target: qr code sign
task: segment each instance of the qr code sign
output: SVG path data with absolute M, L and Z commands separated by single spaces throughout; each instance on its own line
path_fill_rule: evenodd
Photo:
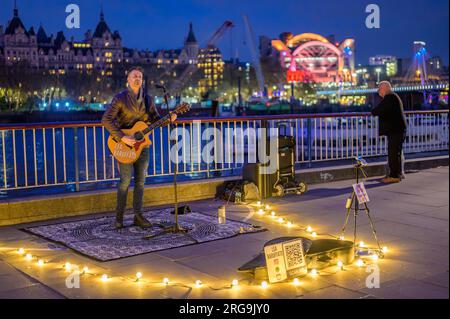
M 303 249 L 301 240 L 296 240 L 291 242 L 285 243 L 283 245 L 284 252 L 286 263 L 286 269 L 289 270 L 291 269 L 300 267 L 305 263 Z

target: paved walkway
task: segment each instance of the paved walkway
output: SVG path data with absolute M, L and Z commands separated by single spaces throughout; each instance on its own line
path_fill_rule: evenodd
M 368 289 L 365 283 L 368 273 L 354 265 L 346 266 L 344 271 L 329 270 L 316 277 L 309 276 L 302 278 L 299 286 L 288 283 L 271 285 L 265 290 L 247 275 L 238 273 L 236 269 L 260 251 L 267 240 L 286 235 L 308 235 L 297 229 L 290 229 L 267 217 L 256 216 L 248 206 L 229 205 L 226 212 L 230 218 L 241 220 L 248 219 L 254 223 L 266 227 L 270 231 L 218 241 L 102 263 L 93 261 L 64 248 L 20 231 L 25 225 L 0 228 L 0 298 L 449 298 L 449 168 L 445 167 L 408 174 L 406 180 L 400 184 L 386 186 L 374 181 L 367 181 L 371 210 L 382 245 L 388 246 L 389 250 L 386 258 L 377 262 L 381 272 L 379 289 Z M 345 201 L 350 193 L 351 180 L 312 186 L 306 195 L 272 199 L 270 202 L 277 214 L 298 225 L 311 225 L 318 234 L 337 233 L 341 227 L 345 216 Z M 82 267 L 88 266 L 92 274 L 108 274 L 111 278 L 106 282 L 102 282 L 99 276 L 89 274 L 81 276 L 79 288 L 70 289 L 66 287 L 67 273 L 61 266 L 67 261 Z M 358 219 L 360 239 L 373 245 L 368 219 L 362 214 Z M 208 200 L 190 204 L 193 209 L 215 213 L 222 202 Z M 49 262 L 39 267 L 35 261 L 29 262 L 15 251 L 23 246 L 27 251 Z M 240 280 L 240 285 L 231 289 L 224 288 L 235 278 Z M 141 282 L 136 284 L 134 277 L 139 270 L 143 275 Z M 167 287 L 160 282 L 167 276 L 171 282 Z M 201 280 L 204 285 L 200 288 L 194 287 L 195 280 Z

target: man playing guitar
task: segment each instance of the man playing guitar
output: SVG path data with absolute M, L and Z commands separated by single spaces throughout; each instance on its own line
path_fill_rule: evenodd
M 122 142 L 129 146 L 133 147 L 136 142 L 134 136 L 128 136 L 123 133 L 121 129 L 130 129 L 137 121 L 142 121 L 148 124 L 158 121 L 161 117 L 158 112 L 151 97 L 145 94 L 143 88 L 143 69 L 139 67 L 132 67 L 127 73 L 127 90 L 117 94 L 113 99 L 110 106 L 105 112 L 102 118 L 102 123 L 112 136 L 114 140 Z M 134 168 L 134 190 L 133 197 L 134 225 L 144 228 L 151 227 L 151 224 L 142 214 L 143 197 L 146 172 L 149 162 L 149 148 L 145 147 L 138 159 L 132 164 L 119 163 L 120 181 L 118 185 L 115 228 L 119 229 L 124 227 L 123 218 L 125 210 L 128 191 L 132 175 L 132 171 Z M 170 119 L 172 122 L 176 120 L 177 116 L 174 112 Z

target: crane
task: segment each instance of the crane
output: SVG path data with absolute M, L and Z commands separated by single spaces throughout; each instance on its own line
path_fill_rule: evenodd
M 244 24 L 246 28 L 246 33 L 250 51 L 252 60 L 254 66 L 259 87 L 260 92 L 259 93 L 264 96 L 265 91 L 264 74 L 263 76 L 262 68 L 259 56 L 257 53 L 254 38 L 254 34 L 246 14 L 242 15 L 244 22 Z
M 231 28 L 235 26 L 234 25 L 231 21 L 225 21 L 221 26 L 211 37 L 207 42 L 205 47 L 209 48 L 214 47 L 219 40 L 221 38 L 222 38 L 226 31 Z

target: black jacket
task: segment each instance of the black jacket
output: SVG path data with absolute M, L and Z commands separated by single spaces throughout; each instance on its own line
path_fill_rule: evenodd
M 139 104 L 131 94 L 129 90 L 125 90 L 114 97 L 110 105 L 103 115 L 102 119 L 102 123 L 112 136 L 118 141 L 126 135 L 120 130 L 132 128 L 135 123 L 139 121 L 143 121 L 149 124 L 158 120 L 161 118 L 155 106 L 152 98 L 146 94 L 144 97 L 144 103 Z
M 391 93 L 386 95 L 380 103 L 371 110 L 372 115 L 379 117 L 379 135 L 381 136 L 385 135 L 386 136 L 399 133 L 405 133 L 407 126 L 406 120 L 403 108 L 403 104 L 399 96 L 395 93 Z

